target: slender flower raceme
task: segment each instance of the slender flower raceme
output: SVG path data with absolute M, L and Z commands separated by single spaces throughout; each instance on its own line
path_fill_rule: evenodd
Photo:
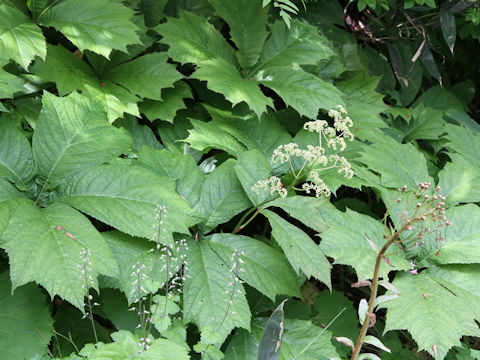
M 94 322 L 93 315 L 93 307 L 101 305 L 93 301 L 92 303 L 93 297 L 89 292 L 90 287 L 94 286 L 94 279 L 89 273 L 91 270 L 91 266 L 92 264 L 90 260 L 91 252 L 89 249 L 81 248 L 80 255 L 82 260 L 82 264 L 76 265 L 81 269 L 81 274 L 79 277 L 83 282 L 82 289 L 85 289 L 87 301 L 84 305 L 87 309 L 83 318 L 87 317 L 90 319 L 95 339 L 95 346 L 99 345 L 98 344 L 98 339 Z

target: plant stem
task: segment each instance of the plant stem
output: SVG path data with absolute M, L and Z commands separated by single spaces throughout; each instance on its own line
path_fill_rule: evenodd
M 414 218 L 409 222 L 405 223 L 399 230 L 394 233 L 384 245 L 378 254 L 376 260 L 372 283 L 371 288 L 371 293 L 368 305 L 367 315 L 364 320 L 362 327 L 353 351 L 352 353 L 351 360 L 357 360 L 359 354 L 362 347 L 364 338 L 366 334 L 370 323 L 370 319 L 369 314 L 373 314 L 373 311 L 377 294 L 379 278 L 379 273 L 382 260 L 384 255 L 387 250 L 401 234 L 405 230 L 414 223 L 420 220 L 419 218 Z

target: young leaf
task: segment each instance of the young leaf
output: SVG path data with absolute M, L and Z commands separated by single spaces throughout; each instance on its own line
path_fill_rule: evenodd
M 22 131 L 11 122 L 5 121 L 0 122 L 0 144 L 3 144 L 0 148 L 0 178 L 4 178 L 16 184 L 20 189 L 25 190 L 27 189 L 27 184 L 36 172 L 36 167 L 33 158 L 31 146 L 29 141 Z
M 82 249 L 90 250 L 91 271 L 86 276 L 91 276 L 97 289 L 96 279 L 99 274 L 114 276 L 118 274 L 117 264 L 108 246 L 87 218 L 75 210 L 63 204 L 55 203 L 46 208 L 40 209 L 32 204 L 20 205 L 11 218 L 8 226 L 3 235 L 2 247 L 6 249 L 10 260 L 12 285 L 14 289 L 31 281 L 35 281 L 46 289 L 52 297 L 57 294 L 80 309 L 84 307 L 84 297 L 86 293 L 84 276 L 78 266 L 84 260 L 80 253 Z
M 316 119 L 319 109 L 324 109 L 328 110 L 334 108 L 338 105 L 343 105 L 344 103 L 340 96 L 341 94 L 337 88 L 331 84 L 326 82 L 312 74 L 305 72 L 299 67 L 275 66 L 277 67 L 269 67 L 257 73 L 255 77 L 259 83 L 272 89 L 280 96 L 286 104 L 294 108 L 301 115 Z
M 312 276 L 325 284 L 330 288 L 331 284 L 330 275 L 331 265 L 318 245 L 314 243 L 310 237 L 299 228 L 291 224 L 273 212 L 268 210 L 263 210 L 260 212 L 269 219 L 272 230 L 272 235 L 283 250 L 292 267 L 299 273 L 300 269 L 308 278 Z
M 257 150 L 249 150 L 251 151 L 242 152 L 239 156 L 235 169 L 237 176 L 241 183 L 245 192 L 254 206 L 256 206 L 274 197 L 270 194 L 268 190 L 260 190 L 259 195 L 252 191 L 252 186 L 256 184 L 258 180 L 265 180 L 271 175 L 272 169 L 264 155 Z
M 145 167 L 153 171 L 160 176 L 166 176 L 177 180 L 177 190 L 180 195 L 187 200 L 192 207 L 199 201 L 201 194 L 202 186 L 205 180 L 205 176 L 195 162 L 192 155 L 176 153 L 165 149 L 160 151 L 149 147 L 143 146 L 138 155 L 138 165 Z
M 472 311 L 463 300 L 437 282 L 432 276 L 425 274 L 413 275 L 407 272 L 397 275 L 393 283 L 400 291 L 399 297 L 390 301 L 380 304 L 380 308 L 387 308 L 385 331 L 400 329 L 408 330 L 417 343 L 420 350 L 424 350 L 439 359 L 443 359 L 450 348 L 456 345 L 461 345 L 459 340 L 463 335 L 472 336 L 480 336 L 480 331 L 474 319 Z M 447 309 L 455 309 L 454 313 Z M 446 322 L 450 325 L 445 327 Z
M 193 242 L 188 243 L 190 249 L 187 261 L 189 265 L 186 274 L 187 278 L 184 285 L 184 323 L 192 322 L 196 323 L 201 331 L 209 331 L 219 335 L 219 343 L 224 340 L 234 327 L 240 327 L 249 330 L 251 313 L 247 302 L 242 284 L 237 282 L 234 295 L 231 291 L 232 287 L 231 283 L 233 275 L 225 264 L 211 248 L 207 242 L 203 241 L 199 243 Z
M 0 59 L 3 61 L 13 59 L 25 69 L 27 69 L 34 58 L 37 55 L 44 59 L 46 55 L 46 42 L 41 30 L 28 16 L 15 8 L 0 3 L 0 17 L 2 21 L 0 25 Z
M 252 238 L 244 236 L 228 234 L 215 234 L 210 237 L 210 246 L 230 267 L 234 265 L 231 260 L 232 255 L 236 249 L 245 253 L 241 257 L 244 271 L 240 275 L 243 280 L 274 301 L 277 295 L 301 296 L 296 281 L 296 277 L 284 255 L 280 252 L 261 242 Z
M 168 53 L 174 60 L 183 63 L 197 63 L 201 61 L 216 58 L 220 58 L 231 64 L 235 64 L 235 56 L 233 48 L 227 42 L 223 36 L 204 18 L 193 13 L 180 10 L 179 18 L 168 18 L 167 22 L 154 28 L 162 35 L 162 42 L 170 46 Z
M 45 92 L 43 99 L 43 106 L 33 138 L 33 155 L 38 166 L 40 175 L 44 178 L 45 183 L 44 188 L 53 189 L 69 172 L 105 162 L 127 151 L 131 145 L 131 137 L 123 130 L 118 129 L 108 124 L 105 113 L 101 104 L 76 93 L 60 98 Z
M 174 181 L 169 178 L 159 176 L 145 168 L 137 166 L 102 165 L 101 166 L 91 167 L 77 173 L 64 183 L 59 191 L 59 200 L 64 202 L 130 235 L 151 238 L 152 234 L 152 226 L 156 224 L 155 215 L 155 209 L 157 205 L 165 206 L 169 214 L 165 220 L 164 225 L 167 232 L 173 232 L 188 233 L 188 227 L 194 224 L 190 218 L 191 210 L 186 202 L 176 193 Z
M 386 241 L 383 237 L 384 231 L 383 225 L 378 221 L 367 215 L 360 214 L 349 209 L 345 213 L 339 210 L 326 212 L 323 215 L 328 226 L 327 230 L 321 233 L 322 240 L 320 246 L 326 255 L 334 258 L 336 263 L 344 264 L 352 266 L 355 270 L 357 274 L 358 280 L 372 279 L 372 277 L 377 254 L 372 248 L 366 236 L 375 244 L 377 249 L 381 249 Z M 380 277 L 386 278 L 389 272 L 393 270 L 406 270 L 412 267 L 400 250 L 398 253 L 387 256 L 391 265 L 384 263 L 381 264 L 380 273 Z
M 107 79 L 124 87 L 132 93 L 144 98 L 158 100 L 162 100 L 161 93 L 161 89 L 165 88 L 172 87 L 175 82 L 184 76 L 176 70 L 174 65 L 167 63 L 168 55 L 164 52 L 144 55 L 139 57 L 134 60 L 119 65 L 107 70 L 102 76 L 103 79 Z
M 228 24 L 230 28 L 230 33 L 232 40 L 236 45 L 238 49 L 237 56 L 239 63 L 242 68 L 247 69 L 251 67 L 257 63 L 267 35 L 266 29 L 267 15 L 267 9 L 262 7 L 259 1 L 253 0 L 238 0 L 230 1 L 214 0 L 212 3 L 218 13 Z
M 8 272 L 3 272 L 0 276 L 0 302 L 2 305 L 2 310 L 0 316 L 0 347 L 2 350 L 2 357 L 14 360 L 29 359 L 39 355 L 46 355 L 48 343 L 53 334 L 52 330 L 53 320 L 50 315 L 49 307 L 46 301 L 45 296 L 41 289 L 36 284 L 29 284 L 18 288 L 12 295 L 11 290 L 11 285 Z
M 125 51 L 127 45 L 139 43 L 139 39 L 135 32 L 137 28 L 130 20 L 133 14 L 132 10 L 122 5 L 105 0 L 86 0 L 79 3 L 75 0 L 65 0 L 51 7 L 38 17 L 38 21 L 41 25 L 54 27 L 61 32 L 77 47 L 82 51 L 89 50 L 108 58 L 113 48 L 114 49 Z
M 229 159 L 207 176 L 202 188 L 200 200 L 194 208 L 203 221 L 203 232 L 205 233 L 210 231 L 218 225 L 227 221 L 237 214 L 251 206 L 251 204 L 246 195 L 236 175 L 234 168 L 235 164 L 235 160 Z

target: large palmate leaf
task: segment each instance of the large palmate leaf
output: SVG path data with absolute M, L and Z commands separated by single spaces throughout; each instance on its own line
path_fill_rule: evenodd
M 258 64 L 253 71 L 257 72 L 259 70 L 271 67 L 298 65 L 314 65 L 323 60 L 335 54 L 326 44 L 327 40 L 319 34 L 317 28 L 308 24 L 298 21 L 292 21 L 290 29 L 281 21 L 276 21 L 271 28 L 271 34 L 265 45 Z
M 59 192 L 60 200 L 126 233 L 136 236 L 152 238 L 152 228 L 157 222 L 155 218 L 156 212 L 154 208 L 158 205 L 166 207 L 168 215 L 164 223 L 165 229 L 169 232 L 188 233 L 188 229 L 193 223 L 189 216 L 191 212 L 187 202 L 178 195 L 175 190 L 175 183 L 172 179 L 159 176 L 147 169 L 139 166 L 124 166 L 118 165 L 104 165 L 88 168 L 75 174 L 62 187 Z
M 139 57 L 132 61 L 126 62 L 106 71 L 102 76 L 103 79 L 107 79 L 123 86 L 131 92 L 142 97 L 157 100 L 162 100 L 161 93 L 162 88 L 172 87 L 175 82 L 184 76 L 175 70 L 175 66 L 167 63 L 168 57 L 166 53 L 154 53 Z
M 36 172 L 36 167 L 33 159 L 31 146 L 29 141 L 22 131 L 12 123 L 6 121 L 0 122 L 0 178 L 4 178 L 14 183 L 21 189 L 26 189 L 28 182 Z
M 111 126 L 108 122 L 101 103 L 94 101 L 75 93 L 63 98 L 59 98 L 46 92 L 43 97 L 43 106 L 33 138 L 33 155 L 38 166 L 40 175 L 45 179 L 45 188 L 54 188 L 69 172 L 107 161 L 127 151 L 131 144 L 131 138 L 125 131 Z
M 210 247 L 231 267 L 234 265 L 231 260 L 232 255 L 236 249 L 245 253 L 240 257 L 244 262 L 241 267 L 245 270 L 240 275 L 243 280 L 267 296 L 275 302 L 276 295 L 282 295 L 299 296 L 299 290 L 296 281 L 296 277 L 287 260 L 281 252 L 272 248 L 264 243 L 249 237 L 229 234 L 215 234 L 210 237 Z
M 305 72 L 300 67 L 278 66 L 265 68 L 254 76 L 258 82 L 274 90 L 284 101 L 288 105 L 294 108 L 300 115 L 304 115 L 310 118 L 316 119 L 319 108 L 328 110 L 334 108 L 338 105 L 343 105 L 344 103 L 340 96 L 340 91 L 331 84 L 326 82 L 312 74 Z
M 11 218 L 8 226 L 3 235 L 2 247 L 6 249 L 10 260 L 12 285 L 14 289 L 31 281 L 35 281 L 43 286 L 51 296 L 58 295 L 83 310 L 83 301 L 86 293 L 84 276 L 78 266 L 83 263 L 83 257 L 80 253 L 82 249 L 90 250 L 89 259 L 91 263 L 88 275 L 92 277 L 93 287 L 98 288 L 96 279 L 99 274 L 114 276 L 118 274 L 117 264 L 108 246 L 97 231 L 85 216 L 64 204 L 55 203 L 41 210 L 32 204 L 27 204 L 19 206 Z
M 466 160 L 467 160 L 480 167 L 480 135 L 465 127 L 458 126 L 450 124 L 446 124 L 447 132 L 447 136 L 446 136 L 449 141 L 446 146 L 450 149 L 464 156 Z
M 212 250 L 206 241 L 198 243 L 190 241 L 189 246 L 187 278 L 184 285 L 184 323 L 192 322 L 196 323 L 202 332 L 212 332 L 218 334 L 218 342 L 222 342 L 235 326 L 250 330 L 250 311 L 242 284 L 237 282 L 233 290 L 232 283 L 235 276 L 230 272 L 229 268 L 221 258 Z
M 207 81 L 207 85 L 210 90 L 223 94 L 233 105 L 244 102 L 260 117 L 262 113 L 266 111 L 267 106 L 273 107 L 273 101 L 264 95 L 253 79 L 243 78 L 235 66 L 220 58 L 207 59 L 199 63 L 200 68 L 193 74 L 193 77 L 202 80 Z
M 132 266 L 139 263 L 145 266 L 145 269 L 141 272 L 152 282 L 156 281 L 160 284 L 167 281 L 166 277 L 165 262 L 164 258 L 156 258 L 155 253 L 150 250 L 156 247 L 156 243 L 147 240 L 142 238 L 136 238 L 117 231 L 101 232 L 102 237 L 110 247 L 115 259 L 118 264 L 119 272 L 118 276 L 112 277 L 103 277 L 101 281 L 101 286 L 116 288 L 123 291 L 129 303 L 134 302 L 137 297 L 137 286 L 135 282 L 136 277 L 132 277 Z M 169 266 L 171 266 L 170 271 L 176 267 L 179 261 L 170 258 Z
M 383 236 L 384 232 L 384 228 L 380 221 L 376 220 L 369 216 L 352 211 L 348 208 L 346 212 L 336 210 L 328 211 L 323 214 L 323 218 L 328 227 L 325 231 L 321 233 L 322 240 L 320 246 L 326 255 L 334 258 L 336 263 L 344 264 L 352 266 L 355 270 L 359 280 L 371 279 L 373 275 L 375 261 L 378 253 L 386 241 Z M 380 270 L 380 277 L 386 278 L 389 272 L 393 270 L 409 269 L 411 266 L 410 262 L 406 260 L 402 252 L 395 253 L 393 250 L 393 254 L 388 256 L 389 262 L 382 262 Z
M 147 147 L 143 146 L 138 155 L 138 164 L 142 166 L 150 169 L 161 176 L 167 176 L 173 179 L 177 180 L 177 190 L 180 195 L 188 201 L 192 207 L 199 201 L 205 176 L 195 162 L 192 156 L 173 152 L 165 149 L 160 151 Z
M 9 223 L 11 217 L 16 211 L 18 207 L 24 204 L 31 205 L 32 201 L 27 198 L 27 193 L 19 191 L 14 185 L 2 178 L 0 178 L 0 245 L 1 247 L 2 234 L 7 227 Z
M 480 207 L 473 204 L 468 204 L 448 209 L 445 214 L 452 224 L 444 230 L 442 229 L 441 234 L 444 238 L 445 242 L 439 245 L 435 244 L 425 243 L 425 247 L 419 249 L 423 257 L 429 261 L 439 264 L 452 264 L 456 263 L 467 264 L 480 262 L 480 222 L 470 220 L 480 218 Z
M 12 296 L 11 289 L 11 285 L 8 272 L 0 273 L 0 301 L 2 309 L 0 313 L 0 344 L 2 351 L 2 356 L 6 359 L 17 360 L 30 359 L 37 355 L 45 355 L 47 352 L 47 345 L 42 338 L 48 342 L 53 334 L 52 330 L 53 320 L 50 315 L 49 306 L 46 298 L 41 289 L 34 284 L 29 284 L 16 289 Z
M 480 336 L 480 332 L 474 320 L 474 314 L 463 298 L 448 290 L 432 276 L 428 274 L 413 275 L 407 272 L 396 276 L 393 284 L 401 294 L 396 298 L 380 305 L 380 307 L 387 309 L 385 331 L 400 329 L 408 330 L 417 343 L 420 350 L 425 350 L 437 359 L 443 359 L 450 348 L 456 345 L 460 345 L 459 339 L 464 335 Z M 450 326 L 444 326 L 447 322 Z
M 229 159 L 207 176 L 202 188 L 200 200 L 194 208 L 202 219 L 203 225 L 203 232 L 208 232 L 218 225 L 227 221 L 237 214 L 251 206 L 251 204 L 243 189 L 241 184 L 236 175 L 234 167 L 236 162 L 232 159 Z
M 0 17 L 2 21 L 0 25 L 0 58 L 3 64 L 5 60 L 13 59 L 23 67 L 27 69 L 36 54 L 44 59 L 46 55 L 46 44 L 45 39 L 39 27 L 24 13 L 12 7 L 0 3 Z
M 260 190 L 259 194 L 257 194 L 251 188 L 260 180 L 265 180 L 271 175 L 272 169 L 264 155 L 257 150 L 251 150 L 241 153 L 235 166 L 235 169 L 237 176 L 241 183 L 246 194 L 253 205 L 257 206 L 264 202 L 272 199 L 273 197 L 268 190 Z
M 480 166 L 470 162 L 464 157 L 458 154 L 452 153 L 448 153 L 453 162 L 448 162 L 445 166 L 439 173 L 439 182 L 438 184 L 441 188 L 442 195 L 446 197 L 445 205 L 452 206 L 461 203 L 476 202 L 480 201 Z
M 235 56 L 233 48 L 227 42 L 223 36 L 206 19 L 192 13 L 184 11 L 180 11 L 179 18 L 168 18 L 167 22 L 156 27 L 162 37 L 162 41 L 171 47 L 169 47 L 168 53 L 173 59 L 182 63 L 196 63 L 216 57 L 220 58 L 231 64 L 235 62 Z
M 406 185 L 410 188 L 416 188 L 420 182 L 434 182 L 428 173 L 426 160 L 423 154 L 417 150 L 413 144 L 401 144 L 393 140 L 389 136 L 377 135 L 373 143 L 368 145 L 364 145 L 361 151 L 361 155 L 357 160 L 365 164 L 371 170 L 379 174 L 381 178 L 381 185 L 388 187 L 393 187 L 397 188 Z
M 242 68 L 249 68 L 256 64 L 259 58 L 263 45 L 267 36 L 267 33 L 265 28 L 267 19 L 267 8 L 262 6 L 260 2 L 256 0 L 238 0 L 230 1 L 214 0 L 212 3 L 219 15 L 228 23 L 232 40 L 236 45 L 238 49 L 237 56 L 239 63 Z
M 65 0 L 49 8 L 38 17 L 38 21 L 41 25 L 54 27 L 61 32 L 77 47 L 81 50 L 90 50 L 103 56 L 108 57 L 112 49 L 116 49 L 126 51 L 126 46 L 132 44 L 139 43 L 139 39 L 135 32 L 137 28 L 130 20 L 133 14 L 132 10 L 118 3 L 113 3 L 107 0 L 86 0 L 79 3 L 74 0 Z
M 320 248 L 307 234 L 297 227 L 291 224 L 270 210 L 263 210 L 260 212 L 268 218 L 272 229 L 272 234 L 276 242 L 279 244 L 293 268 L 299 273 L 301 271 L 308 277 L 312 276 L 326 284 L 329 288 L 331 285 L 330 275 L 331 265 Z

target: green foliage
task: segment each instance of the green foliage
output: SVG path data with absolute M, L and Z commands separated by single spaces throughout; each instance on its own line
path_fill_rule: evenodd
M 478 359 L 480 308 L 479 275 L 480 127 L 478 123 L 478 61 L 471 53 L 480 40 L 478 5 L 470 1 L 424 1 L 361 0 L 354 2 L 307 0 L 154 1 L 150 0 L 0 0 L 0 350 L 2 359 L 108 359 L 223 360 L 404 359 L 432 357 L 438 359 Z

